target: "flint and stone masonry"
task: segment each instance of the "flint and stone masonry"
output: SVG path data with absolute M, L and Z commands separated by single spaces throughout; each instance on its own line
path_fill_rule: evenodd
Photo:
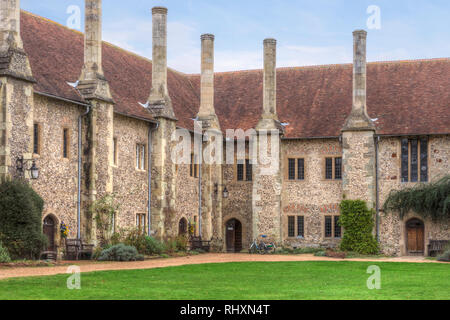
M 276 69 L 276 39 L 264 40 L 264 71 L 214 72 L 214 35 L 201 35 L 201 74 L 186 75 L 167 68 L 167 8 L 155 7 L 152 11 L 153 27 L 152 38 L 153 52 L 152 62 L 102 42 L 102 0 L 86 0 L 85 32 L 83 36 L 53 22 L 20 10 L 20 0 L 0 0 L 0 180 L 26 177 L 45 202 L 43 220 L 53 220 L 55 245 L 62 246 L 58 230 L 62 221 L 69 226 L 70 238 L 76 238 L 79 226 L 83 240 L 96 244 L 98 240 L 95 219 L 87 211 L 91 203 L 112 192 L 121 206 L 115 221 L 115 230 L 140 227 L 142 231 L 161 239 L 175 238 L 188 226 L 194 226 L 195 235 L 211 243 L 214 251 L 245 251 L 255 238 L 264 233 L 279 245 L 294 247 L 336 247 L 342 240 L 335 223 L 342 199 L 363 199 L 375 210 L 377 197 L 380 208 L 391 191 L 413 186 L 418 182 L 404 181 L 405 139 L 413 141 L 426 138 L 419 164 L 427 167 L 428 182 L 450 174 L 450 120 L 448 116 L 450 59 L 366 64 L 367 33 L 361 29 L 354 32 L 354 55 L 353 70 L 345 66 Z M 202 151 L 209 150 L 227 129 L 255 129 L 254 133 L 260 143 L 252 146 L 246 144 L 246 159 L 256 150 L 258 157 L 251 162 L 236 158 L 232 164 L 202 163 L 197 166 L 172 162 L 172 152 L 178 143 L 171 138 L 178 127 L 188 129 L 194 138 L 193 126 L 201 124 Z M 383 253 L 391 255 L 411 255 L 408 223 L 413 221 L 423 228 L 422 255 L 428 255 L 427 245 L 433 240 L 450 240 L 450 221 L 437 222 L 424 219 L 412 211 L 405 219 L 378 211 L 379 240 Z M 34 159 L 40 170 L 40 179 L 31 181 L 28 170 L 18 171 L 16 164 L 22 157 L 27 165 Z M 78 157 L 81 157 L 81 226 L 78 225 Z M 329 160 L 342 159 L 342 180 L 336 172 L 329 176 Z M 409 119 L 397 118 L 406 124 L 391 124 L 389 119 L 406 110 Z M 427 113 L 417 117 L 416 100 L 427 107 Z M 66 133 L 68 155 L 62 156 L 63 132 Z M 403 78 L 394 87 L 388 83 L 400 73 Z M 417 90 L 410 92 L 404 80 L 413 81 Z M 226 154 L 226 142 L 223 138 L 223 149 L 212 152 Z M 75 89 L 66 83 L 80 80 Z M 426 126 L 417 125 L 426 116 Z M 384 96 L 381 103 L 373 92 Z M 408 170 L 416 163 L 408 159 Z M 428 72 L 427 81 L 418 79 Z M 304 164 L 300 178 L 299 163 Z M 81 116 L 81 132 L 77 124 Z

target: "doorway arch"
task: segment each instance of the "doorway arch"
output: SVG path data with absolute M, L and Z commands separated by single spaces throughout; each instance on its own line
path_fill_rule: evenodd
M 226 240 L 227 252 L 235 252 L 237 253 L 242 251 L 242 224 L 239 220 L 235 219 L 230 219 L 226 224 Z
M 406 246 L 407 246 L 406 250 L 408 255 L 424 255 L 425 251 L 425 241 L 424 236 L 425 226 L 423 221 L 414 217 L 406 222 Z
M 47 251 L 55 251 L 56 247 L 55 245 L 56 229 L 56 224 L 57 226 L 56 219 L 51 215 L 47 215 L 49 216 L 46 216 L 43 222 L 43 232 L 46 237 L 48 241 L 47 247 Z
M 184 235 L 186 234 L 188 230 L 187 229 L 187 224 L 188 224 L 186 219 L 184 218 L 182 218 L 179 222 L 179 235 Z

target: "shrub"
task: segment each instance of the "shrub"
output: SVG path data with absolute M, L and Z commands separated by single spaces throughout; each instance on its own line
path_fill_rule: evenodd
M 7 263 L 11 262 L 11 260 L 8 251 L 4 246 L 3 248 L 1 241 L 0 244 L 0 263 Z
M 378 244 L 372 233 L 374 225 L 374 211 L 367 208 L 367 204 L 363 201 L 359 200 L 343 200 L 340 206 L 341 214 L 339 222 L 344 229 L 345 230 L 343 239 L 341 245 L 341 250 L 346 251 L 353 251 L 362 254 L 370 255 L 379 253 L 379 249 Z
M 118 244 L 102 251 L 98 260 L 101 261 L 142 261 L 144 260 L 143 256 L 139 254 L 136 248 L 131 246 L 127 246 L 124 244 Z
M 184 235 L 180 235 L 175 239 L 176 243 L 176 247 L 177 251 L 179 251 L 186 252 L 188 248 L 188 237 Z
M 172 254 L 176 252 L 177 252 L 178 243 L 176 238 L 168 238 L 165 243 L 165 253 Z
M 140 254 L 145 254 L 146 252 L 147 243 L 146 236 L 140 229 L 136 228 L 134 228 L 129 231 L 129 232 L 125 234 L 123 242 L 126 245 L 135 247 Z
M 445 262 L 450 262 L 450 249 L 447 249 L 444 253 L 437 258 L 438 261 Z
M 317 251 L 315 254 L 314 252 L 314 256 L 319 257 L 326 257 L 326 251 L 322 250 L 321 251 Z
M 150 255 L 159 255 L 165 251 L 165 247 L 163 243 L 152 237 L 147 237 L 149 236 L 145 237 L 145 254 Z
M 41 251 L 47 244 L 47 239 L 42 233 L 42 214 L 44 202 L 40 196 L 24 181 L 14 180 L 4 182 L 0 184 L 0 240 L 7 249 L 12 259 L 24 259 L 29 258 L 33 259 L 38 258 Z

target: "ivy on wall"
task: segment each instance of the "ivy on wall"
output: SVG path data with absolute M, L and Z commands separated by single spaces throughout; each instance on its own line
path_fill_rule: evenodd
M 339 222 L 345 231 L 341 244 L 341 250 L 356 252 L 360 254 L 379 254 L 379 249 L 378 244 L 372 233 L 374 226 L 374 219 L 375 211 L 368 209 L 366 202 L 359 200 L 345 200 L 340 203 L 341 214 Z
M 402 218 L 412 211 L 426 219 L 430 218 L 435 221 L 440 221 L 450 219 L 450 176 L 447 176 L 433 183 L 425 184 L 419 184 L 415 186 L 398 191 L 392 191 L 389 195 L 384 205 L 385 212 L 396 212 Z

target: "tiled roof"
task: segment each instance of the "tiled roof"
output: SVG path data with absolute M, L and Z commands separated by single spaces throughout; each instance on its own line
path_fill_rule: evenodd
M 377 133 L 383 135 L 438 134 L 450 133 L 450 58 L 440 59 L 368 63 L 368 111 L 371 118 L 377 119 Z M 277 73 L 277 107 L 280 121 L 290 123 L 286 130 L 287 138 L 337 137 L 351 109 L 352 101 L 352 64 L 324 66 L 291 68 L 280 68 Z M 81 97 L 66 82 L 75 82 L 79 77 L 83 62 L 83 35 L 43 18 L 22 12 L 22 36 L 25 49 L 29 57 L 34 77 L 38 80 L 34 90 L 41 92 L 81 102 Z M 137 103 L 147 101 L 151 85 L 151 61 L 104 42 L 103 47 L 103 68 L 116 104 L 115 111 L 127 115 L 151 119 L 150 115 Z M 262 110 L 262 89 L 263 74 L 262 70 L 217 73 L 215 79 L 215 105 L 222 129 L 248 129 L 254 127 L 258 121 Z M 199 109 L 200 75 L 187 75 L 169 69 L 168 76 L 169 92 L 180 127 L 192 129 L 192 120 Z

